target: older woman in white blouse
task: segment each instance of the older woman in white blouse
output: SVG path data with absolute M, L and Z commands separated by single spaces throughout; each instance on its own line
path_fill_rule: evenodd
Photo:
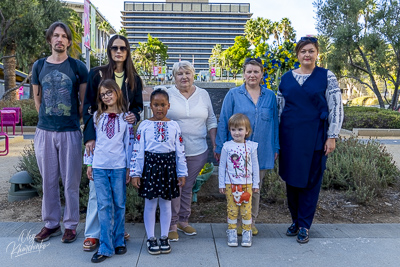
M 208 155 L 208 149 L 206 141 L 207 132 L 208 132 L 214 149 L 215 149 L 215 142 L 217 125 L 217 121 L 214 113 L 209 95 L 206 90 L 193 85 L 195 72 L 193 67 L 189 61 L 181 61 L 174 64 L 172 72 L 175 80 L 175 86 L 169 89 L 168 92 L 170 99 L 170 108 L 168 112 L 167 117 L 178 122 L 181 129 L 184 143 L 188 170 L 188 176 L 185 184 L 181 191 L 181 196 L 172 200 L 172 216 L 169 235 L 168 236 L 171 241 L 178 241 L 179 237 L 177 230 L 181 231 L 187 235 L 193 235 L 197 234 L 195 229 L 188 223 L 191 211 L 192 188 L 196 180 L 197 176 L 206 162 Z

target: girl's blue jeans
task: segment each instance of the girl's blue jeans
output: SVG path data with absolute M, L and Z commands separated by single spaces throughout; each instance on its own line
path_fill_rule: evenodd
M 93 168 L 93 178 L 97 195 L 98 215 L 101 230 L 100 233 L 100 246 L 98 252 L 101 255 L 110 256 L 114 254 L 116 247 L 125 246 L 124 239 L 125 210 L 126 194 L 126 169 L 103 169 Z M 114 221 L 113 218 L 113 206 L 114 208 Z

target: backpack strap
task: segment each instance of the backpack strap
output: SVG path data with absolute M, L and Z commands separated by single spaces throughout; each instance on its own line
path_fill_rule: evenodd
M 80 84 L 80 79 L 78 67 L 77 60 L 69 56 L 68 59 L 69 62 L 73 72 L 76 78 L 76 81 L 75 85 L 79 86 Z
M 38 87 L 38 91 L 37 95 L 38 97 L 41 89 L 41 86 L 39 77 L 42 70 L 45 62 L 47 59 L 47 57 L 43 58 L 42 58 L 37 61 L 37 75 Z

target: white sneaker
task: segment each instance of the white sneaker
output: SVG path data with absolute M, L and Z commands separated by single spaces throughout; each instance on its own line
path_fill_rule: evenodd
M 228 246 L 234 247 L 238 246 L 237 231 L 236 229 L 229 229 L 225 232 L 227 233 L 228 241 Z
M 244 247 L 250 247 L 252 244 L 252 230 L 243 230 L 242 235 L 242 239 L 241 246 Z

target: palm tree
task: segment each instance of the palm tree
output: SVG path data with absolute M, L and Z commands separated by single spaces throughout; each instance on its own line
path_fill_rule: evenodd
M 283 18 L 280 22 L 280 28 L 282 32 L 285 41 L 286 40 L 294 40 L 295 38 L 295 31 L 293 27 L 291 25 L 291 21 L 287 18 Z
M 80 54 L 82 54 L 81 44 L 82 42 L 83 32 L 83 28 L 82 21 L 78 14 L 73 10 L 70 10 L 70 16 L 67 22 L 67 24 L 71 31 L 72 35 L 72 44 L 70 48 L 69 49 L 69 53 L 71 57 L 75 58 L 79 58 Z

